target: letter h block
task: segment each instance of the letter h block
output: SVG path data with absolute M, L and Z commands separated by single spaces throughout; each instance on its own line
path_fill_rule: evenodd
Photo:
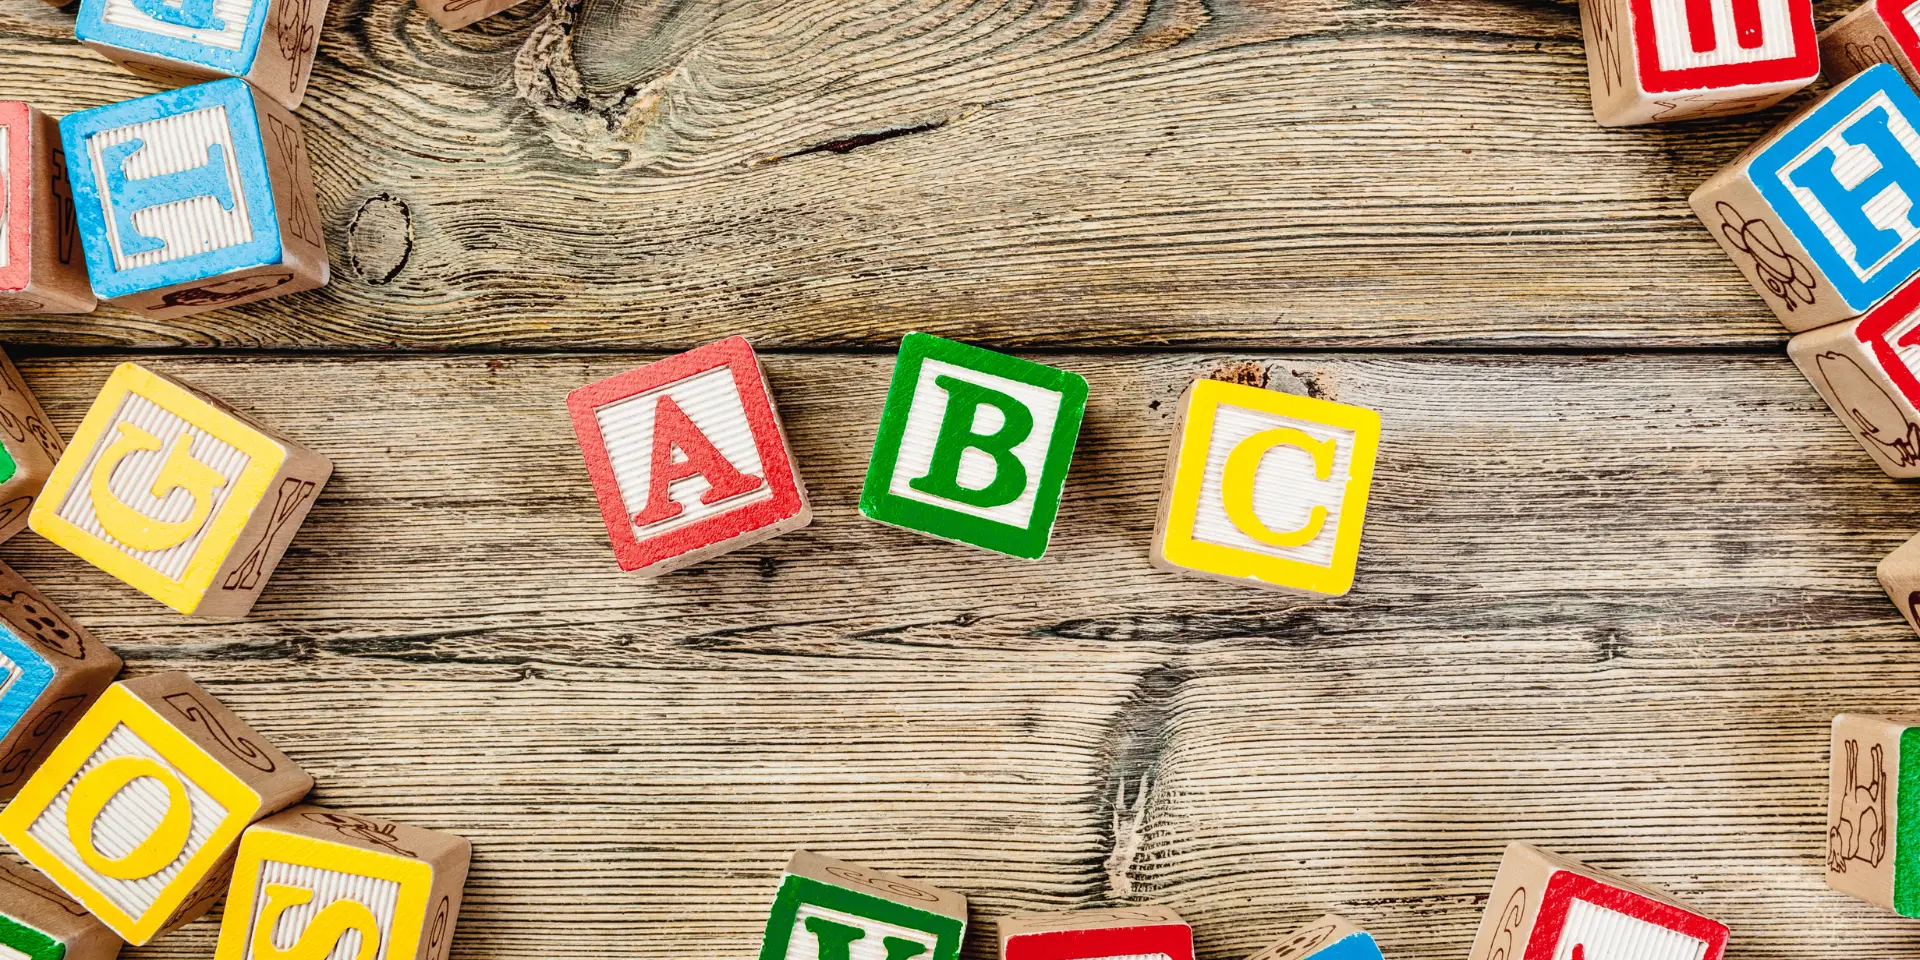
M 1843 713 L 1833 721 L 1826 881 L 1833 889 L 1907 917 L 1920 917 L 1920 721 L 1903 721 Z
M 1764 109 L 1813 82 L 1821 69 L 1812 0 L 1579 0 L 1594 113 L 1600 125 L 1617 126 L 1737 114 Z
M 1503 856 L 1469 960 L 1527 960 L 1631 958 L 1635 960 L 1722 960 L 1729 933 L 1727 926 L 1699 914 L 1665 893 L 1523 843 L 1513 843 Z
M 102 299 L 152 318 L 168 319 L 320 287 L 328 282 L 329 268 L 302 128 L 293 115 L 240 80 L 229 78 L 70 114 L 59 121 L 93 291 Z
M 322 960 L 329 957 L 379 957 L 385 960 L 445 960 L 453 934 L 470 860 L 471 844 L 458 836 L 303 804 L 256 823 L 242 837 L 214 960 Z
M 13 960 L 113 960 L 118 954 L 123 941 L 88 912 L 31 869 L 0 859 L 0 955 Z
M 746 339 L 734 336 L 574 390 L 566 401 L 617 560 L 623 570 L 655 576 L 806 526 L 812 518 L 807 496 L 757 357 Z
M 330 461 L 202 392 L 130 362 L 116 368 L 87 414 L 30 515 L 29 524 L 37 533 L 185 615 L 222 619 L 242 618 L 252 607 L 331 474 Z
M 327 4 L 323 0 L 82 0 L 75 18 L 76 39 L 133 74 L 170 86 L 241 77 L 288 110 L 297 108 L 304 97 Z
M 1167 907 L 1147 905 L 1106 910 L 1014 914 L 999 920 L 1000 960 L 1194 960 L 1191 926 L 1176 913 Z
M 1249 960 L 1384 960 L 1383 954 L 1371 935 L 1343 917 L 1329 914 L 1296 931 L 1286 939 L 1254 956 Z M 1504 960 L 1523 960 L 1518 955 Z
M 1850 78 L 1747 149 L 1690 195 L 1690 206 L 1790 331 L 1799 332 L 1859 316 L 1891 294 L 1920 269 L 1920 132 L 1916 132 L 1920 99 L 1892 66 L 1877 65 Z
M 88 313 L 96 306 L 82 254 L 64 151 L 56 122 L 23 101 L 0 101 L 0 313 Z
M 184 674 L 173 671 L 111 685 L 0 814 L 0 837 L 127 942 L 139 945 L 204 914 L 228 885 L 235 846 L 248 825 L 299 800 L 313 785 L 309 776 Z
M 1087 401 L 1087 382 L 1078 374 L 915 331 L 902 340 L 859 505 L 864 516 L 883 523 L 1025 559 L 1041 559 L 1048 546 Z
M 790 861 L 770 915 L 758 960 L 956 960 L 966 929 L 967 903 L 962 895 L 801 850 Z
M 81 627 L 14 570 L 0 562 L 0 800 L 13 796 L 117 675 L 123 663 L 118 656 Z

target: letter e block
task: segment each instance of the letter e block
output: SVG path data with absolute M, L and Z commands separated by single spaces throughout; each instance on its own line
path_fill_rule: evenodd
M 1788 345 L 1789 356 L 1853 435 L 1887 474 L 1897 478 L 1920 477 L 1920 282 L 1910 282 L 1863 316 L 1796 335 Z
M 0 562 L 0 800 L 13 795 L 113 680 L 121 669 L 121 659 L 81 627 L 10 567 Z
M 1920 917 L 1920 727 L 1914 722 L 1844 714 L 1833 721 L 1826 877 L 1829 887 L 1907 917 Z
M 247 825 L 297 801 L 313 786 L 310 777 L 184 674 L 173 671 L 111 685 L 0 814 L 0 837 L 127 942 L 140 945 L 205 913 L 228 884 L 236 844 Z
M 1303 927 L 1281 942 L 1254 956 L 1251 960 L 1384 960 L 1382 953 L 1371 935 L 1343 917 L 1329 914 Z M 1521 960 L 1520 956 L 1514 955 L 1505 960 Z M 1596 956 L 1591 960 L 1603 960 Z
M 170 86 L 228 78 L 243 78 L 287 109 L 297 108 L 305 95 L 327 0 L 84 0 L 76 14 L 75 35 L 81 42 L 132 73 Z
M 1364 516 L 1381 432 L 1379 415 L 1369 409 L 1204 378 L 1193 383 L 1182 396 L 1152 546 L 1152 562 L 1160 568 L 1262 586 L 1331 595 L 1346 594 L 1354 581 Z
M 456 922 L 470 860 L 471 844 L 458 836 L 303 804 L 260 821 L 243 834 L 214 960 L 321 960 L 328 957 L 378 957 L 384 960 L 445 960 Z
M 332 472 L 331 462 L 198 390 L 132 363 L 116 368 L 80 426 L 30 514 L 30 526 L 41 535 L 180 612 L 203 618 L 239 618 L 250 610 Z
M 915 331 L 903 339 L 886 400 L 860 502 L 860 512 L 873 520 L 1024 559 L 1040 559 L 1048 546 L 1086 405 L 1087 381 L 1077 374 Z
M 1165 907 L 1148 905 L 1105 910 L 1015 914 L 999 920 L 1000 960 L 1194 960 L 1191 926 L 1176 913 Z
M 1697 913 L 1665 893 L 1523 843 L 1510 844 L 1502 861 L 1469 960 L 1518 960 L 1522 958 L 1590 958 L 1594 960 L 1722 960 L 1728 936 L 1727 926 Z
M 88 313 L 97 302 L 89 283 L 80 243 L 64 150 L 56 122 L 23 101 L 0 101 L 0 314 L 27 313 Z
M 120 938 L 33 870 L 0 859 L 0 955 L 13 960 L 114 960 L 122 945 Z
M 812 513 L 764 374 L 748 341 L 734 336 L 574 390 L 566 401 L 620 568 L 653 577 L 808 525 Z
M 965 931 L 967 908 L 964 896 L 801 850 L 791 859 L 769 917 L 759 960 L 956 960 Z
M 330 274 L 301 124 L 293 115 L 239 79 L 215 81 L 70 114 L 59 121 L 92 288 L 100 298 L 152 318 L 168 319 L 325 286 Z
M 1920 0 L 1869 0 L 1821 32 L 1819 42 L 1826 79 L 1836 84 L 1876 64 L 1884 63 L 1895 67 L 1911 84 L 1920 82 L 1920 35 L 1915 32 L 1920 23 Z
M 1728 115 L 1764 109 L 1811 83 L 1821 71 L 1812 0 L 1579 0 L 1595 118 L 1605 127 Z
M 0 542 L 26 528 L 31 505 L 42 490 L 64 449 L 64 444 L 35 397 L 5 353 L 0 351 Z
M 1920 98 L 1893 67 L 1878 65 L 1853 76 L 1806 109 L 1790 117 L 1695 190 L 1688 201 L 1694 211 L 1790 331 L 1799 332 L 1859 316 L 1892 293 L 1920 269 L 1920 181 L 1920 134 L 1913 125 L 1920 116 Z

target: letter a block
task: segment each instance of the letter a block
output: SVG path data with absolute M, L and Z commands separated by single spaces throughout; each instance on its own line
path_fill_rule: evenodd
M 1790 331 L 1799 332 L 1858 316 L 1892 293 L 1920 269 L 1920 175 L 1920 134 L 1913 125 L 1920 116 L 1920 99 L 1892 66 L 1877 65 L 1852 77 L 1805 110 L 1789 118 L 1692 193 L 1690 206 Z
M 1915 32 L 1920 23 L 1920 0 L 1869 0 L 1821 32 L 1819 42 L 1825 74 L 1830 83 L 1838 83 L 1878 63 L 1884 63 L 1897 68 L 1910 84 L 1920 83 L 1920 35 Z
M 118 955 L 122 940 L 36 872 L 0 859 L 0 956 L 13 960 L 111 960 Z
M 812 511 L 756 354 L 744 338 L 734 336 L 574 390 L 566 401 L 618 562 L 622 569 L 656 576 L 808 525 Z
M 1862 317 L 1795 335 L 1787 353 L 1847 428 L 1888 475 L 1898 478 L 1920 477 L 1920 282 L 1909 282 Z
M 0 101 L 0 313 L 86 313 L 94 309 L 96 299 L 90 286 L 82 254 L 64 151 L 55 121 L 22 101 Z
M 918 332 L 903 338 L 859 505 L 863 515 L 884 523 L 1026 559 L 1040 559 L 1048 546 L 1087 400 L 1087 381 L 1077 374 Z
M 1814 81 L 1821 69 L 1812 0 L 1579 0 L 1594 113 L 1601 125 L 1616 126 L 1735 114 L 1764 109 Z
M 1254 956 L 1251 960 L 1384 960 L 1382 953 L 1371 935 L 1343 917 L 1329 914 L 1300 929 L 1281 942 Z M 1506 960 L 1523 960 L 1515 954 Z M 1590 960 L 1604 960 L 1596 955 Z
M 443 960 L 447 955 L 469 866 L 471 844 L 458 836 L 303 804 L 260 821 L 243 834 L 214 960 L 323 960 L 334 957 L 398 960 Z
M 121 667 L 121 659 L 77 624 L 9 566 L 0 562 L 0 800 L 13 796 L 101 693 L 113 682 Z
M 1362 527 L 1381 430 L 1379 415 L 1363 408 L 1203 378 L 1182 395 L 1152 547 L 1152 561 L 1157 567 L 1261 586 L 1332 595 L 1346 594 L 1354 581 Z
M 43 489 L 57 461 L 64 451 L 64 444 L 17 370 L 4 353 L 0 351 L 0 542 L 26 528 L 30 508 Z
M 769 918 L 759 960 L 956 960 L 965 931 L 967 908 L 964 896 L 801 850 L 790 861 Z
M 84 419 L 30 515 L 30 526 L 44 537 L 182 613 L 204 618 L 239 618 L 252 607 L 330 475 L 331 462 L 193 388 L 129 362 L 117 367 Z
M 313 785 L 308 775 L 183 674 L 175 671 L 113 684 L 0 814 L 0 837 L 127 942 L 140 945 L 205 913 L 226 887 L 233 863 L 232 852 L 247 825 L 300 799 Z
M 240 79 L 216 81 L 71 114 L 59 121 L 92 288 L 100 298 L 155 319 L 168 319 L 320 287 L 328 281 L 328 263 L 300 121 Z
M 1722 960 L 1728 936 L 1727 926 L 1698 914 L 1665 893 L 1523 843 L 1507 847 L 1469 960 L 1545 960 L 1549 958 L 1610 960 Z
M 321 0 L 82 0 L 75 19 L 75 38 L 130 72 L 170 86 L 227 78 L 243 78 L 288 109 L 298 108 L 304 96 L 327 3 Z
M 1105 910 L 1015 914 L 999 920 L 1000 960 L 1190 960 L 1194 958 L 1191 927 L 1176 913 L 1168 908 L 1152 905 Z
M 1903 721 L 1844 714 L 1834 719 L 1826 880 L 1831 888 L 1907 917 L 1920 917 L 1920 721 Z

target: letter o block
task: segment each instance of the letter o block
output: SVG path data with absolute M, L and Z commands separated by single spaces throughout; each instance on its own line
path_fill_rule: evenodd
M 114 960 L 122 945 L 120 938 L 33 870 L 0 859 L 0 955 L 13 960 Z
M 1286 939 L 1254 956 L 1249 960 L 1384 960 L 1383 954 L 1371 935 L 1343 917 L 1329 914 L 1296 931 Z M 1504 960 L 1523 960 L 1516 955 Z
M 791 859 L 770 915 L 759 960 L 957 960 L 967 922 L 967 903 L 962 895 L 801 850 Z
M 1523 843 L 1513 843 L 1502 859 L 1469 960 L 1530 960 L 1631 958 L 1635 960 L 1723 960 L 1729 928 L 1688 908 L 1668 894 Z
M 183 673 L 158 674 L 112 685 L 0 814 L 0 837 L 127 942 L 140 945 L 207 912 L 226 885 L 233 864 L 230 855 L 247 825 L 298 800 L 313 786 L 310 777 Z
M 128 362 L 115 369 L 63 455 L 29 517 L 34 531 L 182 613 L 205 618 L 237 618 L 249 611 L 330 475 L 331 462 L 187 385 Z
M 243 834 L 214 960 L 325 960 L 330 957 L 378 957 L 384 960 L 445 960 L 453 934 L 470 860 L 471 844 L 458 836 L 304 804 L 262 820 Z
M 1176 913 L 1165 906 L 1147 905 L 1106 910 L 1014 914 L 999 920 L 1000 960 L 1194 960 L 1191 926 Z

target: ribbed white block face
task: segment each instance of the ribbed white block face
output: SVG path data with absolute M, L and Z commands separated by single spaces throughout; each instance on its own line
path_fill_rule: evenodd
M 1787 0 L 1709 0 L 1711 15 L 1700 22 L 1688 18 L 1689 0 L 1651 0 L 1659 67 L 1669 71 L 1712 66 L 1760 62 L 1790 58 L 1796 53 L 1791 8 Z M 1756 14 L 1761 28 L 1758 38 L 1741 38 L 1739 25 Z M 1743 46 L 1743 39 L 1749 44 L 1758 39 L 1757 45 Z
M 102 215 L 117 271 L 167 262 L 249 242 L 254 236 L 226 107 L 215 106 L 104 131 L 87 138 L 87 148 L 100 191 Z M 135 231 L 163 242 L 160 248 L 126 256 L 113 210 L 103 152 L 108 146 L 137 139 L 145 144 L 125 160 L 123 170 L 128 181 L 192 170 L 208 165 L 209 145 L 219 145 L 225 160 L 228 183 L 234 202 L 231 210 L 224 209 L 214 195 L 197 196 L 136 211 L 130 218 Z
M 889 951 L 885 941 L 890 938 L 906 940 L 922 945 L 924 949 L 915 955 L 914 960 L 926 960 L 934 955 L 938 944 L 937 937 L 927 932 L 894 925 L 810 904 L 799 905 L 789 939 L 785 960 L 822 960 L 823 954 L 819 936 L 808 928 L 807 920 L 815 919 L 861 930 L 863 934 L 848 945 L 848 960 L 888 960 Z
M 1797 202 L 1859 280 L 1867 280 L 1920 240 L 1920 229 L 1908 219 L 1908 210 L 1919 198 L 1909 196 L 1899 183 L 1889 184 L 1864 205 L 1863 212 L 1875 226 L 1895 232 L 1900 239 L 1889 251 L 1870 263 L 1859 263 L 1856 245 L 1814 193 L 1793 183 L 1792 173 L 1827 149 L 1834 151 L 1833 174 L 1843 187 L 1854 188 L 1883 167 L 1870 148 L 1849 143 L 1844 134 L 1865 116 L 1877 109 L 1887 111 L 1888 129 L 1908 154 L 1920 159 L 1920 134 L 1883 91 L 1868 97 L 1845 118 L 1780 167 L 1778 176 Z
M 1707 942 L 1635 917 L 1576 899 L 1571 902 L 1560 938 L 1552 955 L 1553 960 L 1702 960 L 1710 946 Z
M 1350 473 L 1350 462 L 1355 436 L 1352 430 L 1223 404 L 1216 413 L 1192 536 L 1196 540 L 1325 567 L 1332 565 L 1341 508 Z M 1273 445 L 1261 453 L 1252 484 L 1252 514 L 1268 531 L 1295 531 L 1309 524 L 1314 506 L 1325 507 L 1326 515 L 1319 536 L 1297 547 L 1279 546 L 1256 539 L 1230 517 L 1225 500 L 1225 469 L 1236 448 L 1275 428 L 1292 428 L 1317 441 L 1336 441 L 1329 480 L 1320 480 L 1310 453 L 1288 442 Z
M 922 362 L 888 493 L 1019 528 L 1029 526 L 1063 400 L 1061 394 L 1032 385 L 930 358 Z M 948 416 L 972 414 L 971 433 L 992 436 L 1004 427 L 1006 418 L 996 406 L 982 405 L 963 411 L 949 411 L 949 392 L 938 384 L 943 377 L 965 381 L 1008 395 L 1026 407 L 1033 420 L 1029 434 L 1009 451 L 1024 469 L 1027 484 L 1015 500 L 986 508 L 937 496 L 912 487 L 911 481 L 929 474 L 944 421 Z M 979 490 L 994 482 L 1000 469 L 995 457 L 984 451 L 970 447 L 960 454 L 958 484 L 966 490 Z
M 765 480 L 763 465 L 731 367 L 720 367 L 651 391 L 598 408 L 595 413 L 604 437 L 605 447 L 629 520 L 646 508 L 652 475 L 656 419 L 664 398 L 669 398 L 739 474 L 761 480 L 752 490 L 708 504 L 701 501 L 712 487 L 705 475 L 697 474 L 669 483 L 666 495 L 682 508 L 676 517 L 633 529 L 637 539 L 651 538 L 774 496 L 772 488 Z M 673 462 L 682 462 L 686 457 L 677 449 L 672 455 Z
M 207 45 L 229 51 L 238 51 L 244 43 L 247 25 L 255 2 L 264 3 L 268 0 L 213 0 L 215 17 L 222 22 L 222 30 L 199 29 L 156 19 L 143 12 L 133 0 L 106 0 L 102 12 L 102 20 L 109 24 L 183 41 Z M 168 4 L 177 7 L 178 3 Z
M 279 916 L 271 933 L 271 945 L 281 950 L 290 950 L 300 943 L 312 921 L 329 906 L 341 901 L 354 901 L 367 908 L 377 922 L 379 942 L 370 960 L 387 960 L 401 887 L 395 881 L 315 867 L 268 860 L 262 862 L 250 921 L 257 925 L 268 902 L 268 885 L 287 885 L 313 894 L 309 902 L 286 908 Z M 361 933 L 357 928 L 344 931 L 320 960 L 355 960 L 361 948 Z M 248 931 L 244 956 L 249 960 L 260 960 L 253 947 L 258 928 Z

